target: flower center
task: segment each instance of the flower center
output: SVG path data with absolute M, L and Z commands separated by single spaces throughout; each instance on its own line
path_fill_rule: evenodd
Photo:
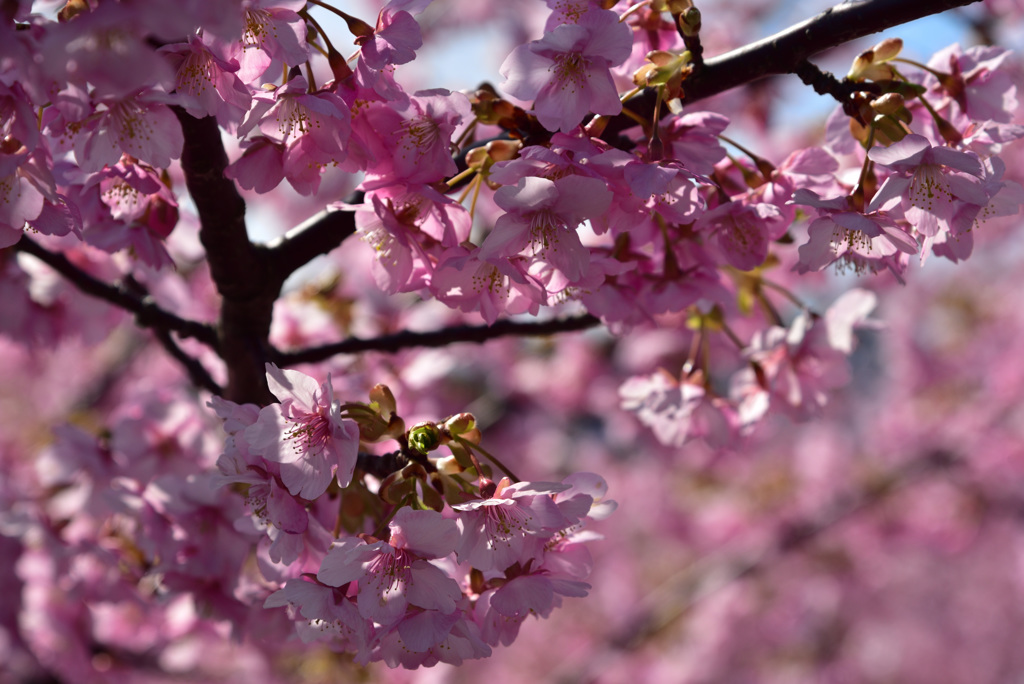
M 322 412 L 289 417 L 288 420 L 293 423 L 293 427 L 286 433 L 285 439 L 292 442 L 294 453 L 319 453 L 325 448 L 331 439 L 330 421 Z
M 586 72 L 590 65 L 588 60 L 583 57 L 581 53 L 574 52 L 560 54 L 549 69 L 554 71 L 555 81 L 559 83 L 562 90 L 569 89 L 572 93 L 583 89 L 586 81 Z

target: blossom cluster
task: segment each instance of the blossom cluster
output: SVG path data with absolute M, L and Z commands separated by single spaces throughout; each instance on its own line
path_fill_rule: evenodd
M 702 67 L 691 3 L 548 0 L 515 20 L 524 39 L 503 59 L 500 84 L 462 92 L 409 88 L 401 77 L 440 21 L 428 0 L 388 0 L 367 21 L 335 7 L 347 30 L 329 34 L 316 18 L 327 3 L 298 0 L 187 0 L 141 3 L 69 0 L 55 19 L 28 0 L 12 0 L 0 16 L 0 343 L 40 352 L 67 338 L 119 346 L 111 355 L 131 364 L 145 343 L 111 334 L 122 317 L 92 307 L 75 287 L 129 309 L 195 380 L 205 362 L 215 367 L 203 389 L 237 381 L 226 328 L 267 327 L 244 351 L 274 359 L 269 338 L 298 347 L 376 332 L 380 349 L 425 319 L 458 327 L 554 312 L 601 323 L 625 349 L 629 334 L 667 336 L 603 377 L 615 379 L 573 427 L 581 443 L 623 411 L 667 447 L 735 448 L 773 415 L 816 418 L 851 376 L 848 360 L 879 299 L 867 285 L 825 302 L 799 289 L 827 268 L 905 282 L 914 259 L 966 260 L 994 219 L 1019 214 L 1024 192 L 1000 155 L 1024 133 L 1015 120 L 1017 66 L 1005 48 L 951 46 L 923 65 L 901 58 L 901 42 L 891 38 L 858 55 L 845 79 L 830 84 L 838 103 L 821 140 L 782 150 L 749 149 L 724 133 L 743 129 L 742 112 L 701 111 L 685 92 Z M 210 397 L 227 439 L 198 416 L 208 397 L 158 388 L 165 376 L 153 372 L 146 403 L 118 386 L 116 362 L 93 360 L 94 386 L 63 408 L 72 423 L 89 424 L 88 407 L 115 403 L 119 410 L 92 425 L 52 430 L 40 459 L 0 457 L 0 544 L 19 559 L 12 573 L 23 592 L 16 609 L 0 611 L 1 638 L 12 623 L 44 666 L 66 675 L 154 654 L 174 662 L 165 649 L 175 637 L 197 639 L 220 628 L 273 641 L 285 633 L 369 661 L 410 668 L 482 658 L 514 640 L 527 615 L 548 617 L 564 598 L 587 595 L 591 560 L 584 543 L 598 537 L 585 525 L 613 510 L 603 477 L 581 472 L 555 481 L 519 481 L 481 445 L 483 435 L 468 412 L 406 426 L 387 387 L 374 386 L 368 403 L 338 400 L 332 383 L 272 365 L 251 383 L 277 398 L 265 406 Z M 314 285 L 274 311 L 255 312 L 264 299 L 200 266 L 202 255 L 233 259 L 218 239 L 231 223 L 194 211 L 222 180 L 251 201 L 341 214 L 361 242 L 343 255 L 317 243 L 339 273 L 331 285 Z M 420 390 L 444 373 L 403 357 L 395 362 L 331 363 L 335 373 L 389 375 Z M 568 380 L 511 380 L 582 404 L 589 367 Z M 217 125 L 208 151 L 188 132 L 202 121 Z M 59 383 L 72 386 L 84 372 L 68 363 Z M 235 317 L 210 325 L 229 300 Z M 520 386 L 502 399 L 514 407 Z
M 415 668 L 490 656 L 492 646 L 511 644 L 527 616 L 547 617 L 563 598 L 586 596 L 590 587 L 585 581 L 592 564 L 584 543 L 600 537 L 585 528 L 587 520 L 604 518 L 616 508 L 601 477 L 579 472 L 558 483 L 494 480 L 473 454 L 481 435 L 471 415 L 462 413 L 440 423 L 420 423 L 406 431 L 388 389 L 375 387 L 370 405 L 336 401 L 330 379 L 319 385 L 305 374 L 268 365 L 267 380 L 280 402 L 261 408 L 220 400 L 214 403 L 229 436 L 218 463 L 217 485 L 239 487 L 244 492 L 246 512 L 234 525 L 258 541 L 261 571 L 269 587 L 281 587 L 264 598 L 265 609 L 286 607 L 302 642 L 324 642 L 333 650 L 353 652 L 357 662 L 383 661 L 393 667 Z M 360 442 L 398 441 L 402 467 L 375 481 L 357 464 Z M 445 442 L 452 453 L 442 458 L 432 452 Z M 334 513 L 333 533 L 326 528 L 324 516 Z
M 180 218 L 168 168 L 183 146 L 178 114 L 214 118 L 241 148 L 225 173 L 243 189 L 266 194 L 286 181 L 300 194 L 316 195 L 327 169 L 361 175 L 361 203 L 335 202 L 334 209 L 353 212 L 358 235 L 374 249 L 376 283 L 388 293 L 414 292 L 493 323 L 500 318 L 575 303 L 619 334 L 681 316 L 701 320 L 700 333 L 733 350 L 743 368 L 709 369 L 705 358 L 692 358 L 672 382 L 698 392 L 728 436 L 742 433 L 768 410 L 807 415 L 825 397 L 797 373 L 778 391 L 773 369 L 757 365 L 789 328 L 791 350 L 816 318 L 806 307 L 750 325 L 745 298 L 773 312 L 769 267 L 781 262 L 804 274 L 833 266 L 861 273 L 887 271 L 902 280 L 912 256 L 934 254 L 957 262 L 971 255 L 975 226 L 1020 210 L 1024 189 L 1003 177 L 1002 148 L 1024 134 L 1011 120 L 1017 89 L 1006 72 L 1008 52 L 998 48 L 951 48 L 906 76 L 896 68 L 901 44 L 892 38 L 859 56 L 847 77 L 851 93 L 830 120 L 825 144 L 795 151 L 776 164 L 739 146 L 749 162 L 726 153 L 728 118 L 712 112 L 674 111 L 605 140 L 602 126 L 645 87 L 667 103 L 681 96 L 692 57 L 656 6 L 608 9 L 593 2 L 553 4 L 543 37 L 515 48 L 502 65 L 503 91 L 517 102 L 533 102 L 529 112 L 484 90 L 469 94 L 438 89 L 407 92 L 395 79 L 396 70 L 413 60 L 424 39 L 416 17 L 427 1 L 393 0 L 382 7 L 375 25 L 348 17 L 359 51 L 345 60 L 313 25 L 302 1 L 259 0 L 240 11 L 215 4 L 190 21 L 158 9 L 143 14 L 115 3 L 69 4 L 61 25 L 26 12 L 8 37 L 0 95 L 4 110 L 0 244 L 14 244 L 25 227 L 53 236 L 73 234 L 108 253 L 126 249 L 141 263 L 160 268 L 174 263 L 164 244 Z M 627 408 L 645 405 L 645 422 L 670 421 L 673 443 L 688 438 L 677 409 L 658 419 L 634 382 L 625 390 Z M 314 45 L 326 49 L 333 79 L 319 85 L 301 73 Z M 126 30 L 162 38 L 156 53 Z M 739 324 L 748 331 L 728 338 L 724 331 Z M 832 355 L 819 366 L 843 364 L 841 356 Z M 501 139 L 476 143 L 490 129 Z M 452 152 L 461 147 L 466 152 L 461 167 Z M 637 88 L 622 94 L 628 74 Z

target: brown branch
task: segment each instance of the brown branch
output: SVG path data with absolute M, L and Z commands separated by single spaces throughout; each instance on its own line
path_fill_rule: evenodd
M 218 342 L 216 332 L 211 325 L 184 319 L 159 307 L 150 297 L 138 294 L 122 284 L 116 285 L 105 283 L 75 265 L 62 254 L 51 252 L 34 241 L 26 234 L 13 247 L 37 258 L 55 270 L 84 293 L 102 300 L 133 313 L 139 326 L 166 332 L 172 331 L 182 338 L 194 338 L 216 350 Z
M 181 349 L 168 331 L 164 329 L 155 328 L 154 333 L 166 352 L 184 368 L 193 384 L 216 395 L 221 395 L 223 390 L 215 381 L 199 360 L 190 356 Z
M 286 278 L 299 268 L 318 256 L 329 253 L 355 232 L 354 212 L 325 209 L 291 230 L 286 235 L 271 242 L 266 246 L 269 263 L 275 277 L 283 283 Z M 345 201 L 350 204 L 361 204 L 363 200 L 363 193 L 359 192 Z
M 404 332 L 367 339 L 349 338 L 340 342 L 293 352 L 274 352 L 270 360 L 281 366 L 291 366 L 304 363 L 315 363 L 339 354 L 352 354 L 370 351 L 390 353 L 413 347 L 440 347 L 461 342 L 482 343 L 495 338 L 507 336 L 542 336 L 582 330 L 600 325 L 600 320 L 589 314 L 574 317 L 539 321 L 520 322 L 508 320 L 497 321 L 492 325 L 469 325 L 455 326 L 429 332 Z
M 257 247 L 248 238 L 245 222 L 245 204 L 232 181 L 224 175 L 227 159 L 216 118 L 196 119 L 179 107 L 172 107 L 182 126 L 185 141 L 181 161 L 187 187 L 197 208 L 200 221 L 200 239 L 205 249 L 213 280 L 223 299 L 218 327 L 219 350 L 227 368 L 228 381 L 224 394 L 225 398 L 241 403 L 251 402 L 264 405 L 274 400 L 266 384 L 265 365 L 273 307 L 282 283 L 270 266 L 266 249 Z
M 979 0 L 862 0 L 838 5 L 812 18 L 767 38 L 705 61 L 702 67 L 683 82 L 683 103 L 688 104 L 719 94 L 767 76 L 794 73 L 801 62 L 816 54 L 850 41 L 928 16 L 971 4 Z M 628 102 L 628 108 L 645 120 L 653 117 L 656 95 L 652 90 Z M 612 140 L 621 132 L 636 125 L 635 119 L 620 114 L 611 120 L 602 135 L 605 140 Z

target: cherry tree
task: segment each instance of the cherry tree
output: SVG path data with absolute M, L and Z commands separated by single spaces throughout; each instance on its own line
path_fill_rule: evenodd
M 774 9 L 743 2 L 564 0 L 469 3 L 446 0 L 334 3 L 318 0 L 184 0 L 172 2 L 0 1 L 0 365 L 0 548 L 10 561 L 1 566 L 0 668 L 15 681 L 325 681 L 347 676 L 417 682 L 426 667 L 453 681 L 544 679 L 564 681 L 1008 681 L 1024 671 L 1012 634 L 1024 621 L 1019 573 L 1022 373 L 1013 349 L 1022 320 L 1012 275 L 1014 221 L 1024 200 L 1016 152 L 1018 59 L 1003 46 L 1022 10 L 1011 2 L 865 0 L 837 5 L 767 37 L 759 29 Z M 484 25 L 500 36 L 494 81 L 442 89 L 418 68 L 431 48 Z M 979 43 L 917 56 L 898 36 L 902 24 L 946 11 L 971 28 Z M 816 97 L 832 111 L 798 130 L 783 124 Z M 977 658 L 952 658 L 958 643 L 969 643 Z M 473 59 L 454 47 L 443 54 L 448 63 Z M 825 70 L 840 55 L 847 73 Z

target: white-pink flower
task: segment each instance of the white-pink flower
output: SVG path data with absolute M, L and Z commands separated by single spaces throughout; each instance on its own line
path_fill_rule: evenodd
M 534 100 L 534 111 L 541 124 L 550 131 L 571 131 L 590 113 L 616 115 L 623 109 L 609 69 L 623 63 L 630 55 L 632 48 L 632 32 L 613 11 L 591 10 L 576 24 L 564 24 L 545 34 L 543 39 L 516 47 L 499 69 L 506 80 L 504 87 L 506 92 L 522 100 Z
M 454 549 L 459 536 L 454 522 L 433 511 L 415 511 L 409 508 L 401 508 L 389 524 L 391 532 L 390 541 L 375 541 L 371 544 L 359 538 L 345 538 L 335 541 L 322 563 L 316 579 L 336 588 L 353 581 L 359 582 L 357 603 L 360 615 L 377 623 L 390 626 L 401 620 L 410 605 L 448 615 L 456 611 L 455 601 L 463 595 L 457 582 L 428 560 L 448 556 Z
M 867 208 L 868 213 L 902 207 L 908 222 L 927 238 L 951 230 L 954 217 L 965 204 L 985 206 L 989 199 L 981 180 L 983 173 L 981 163 L 976 155 L 941 146 L 934 146 L 923 136 L 912 134 L 888 147 L 875 147 L 868 151 L 868 157 L 877 164 L 891 168 L 895 173 L 886 179 Z
M 267 377 L 270 390 L 281 402 L 263 408 L 256 423 L 246 429 L 244 435 L 251 453 L 281 464 L 281 479 L 292 494 L 311 500 L 323 494 L 334 477 L 342 488 L 349 483 L 353 474 L 358 454 L 359 434 L 357 423 L 340 417 L 340 403 L 334 400 L 330 379 L 321 386 L 312 378 L 300 372 L 280 369 L 267 363 Z
M 503 570 L 518 562 L 525 563 L 531 558 L 539 555 L 545 542 L 552 533 L 577 522 L 566 517 L 550 496 L 569 489 L 570 485 L 539 482 L 535 483 L 523 482 L 512 484 L 504 477 L 490 497 L 452 506 L 461 513 L 458 520 L 461 536 L 456 552 L 460 561 L 480 570 Z

